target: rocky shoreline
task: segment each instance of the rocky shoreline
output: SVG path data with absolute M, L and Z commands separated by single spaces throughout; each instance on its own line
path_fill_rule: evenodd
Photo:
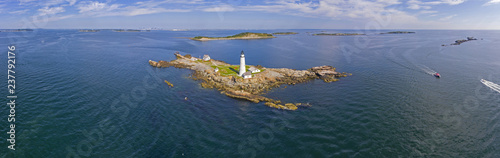
M 296 110 L 298 106 L 311 106 L 307 104 L 297 103 L 283 103 L 279 100 L 276 100 L 262 96 L 261 94 L 275 87 L 278 87 L 283 84 L 292 85 L 305 82 L 316 79 L 321 79 L 327 82 L 331 82 L 338 81 L 338 78 L 347 76 L 352 74 L 336 72 L 335 68 L 331 66 L 320 66 L 311 68 L 307 70 L 296 70 L 285 68 L 266 68 L 262 67 L 263 71 L 259 73 L 253 74 L 254 77 L 247 79 L 237 76 L 225 76 L 218 72 L 213 67 L 213 65 L 223 65 L 227 66 L 231 65 L 221 61 L 215 60 L 203 61 L 199 58 L 191 57 L 187 55 L 183 56 L 176 52 L 175 54 L 177 59 L 170 61 L 158 61 L 158 62 L 150 60 L 149 64 L 154 67 L 161 68 L 169 67 L 184 68 L 194 70 L 194 71 L 190 78 L 201 81 L 201 86 L 205 88 L 213 88 L 218 89 L 221 93 L 230 97 L 248 100 L 257 103 L 262 101 L 266 102 L 267 106 L 280 109 L 291 110 Z

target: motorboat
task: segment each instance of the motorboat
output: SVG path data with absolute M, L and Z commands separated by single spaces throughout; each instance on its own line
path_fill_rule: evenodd
M 442 76 L 438 73 L 436 73 L 433 75 L 437 78 L 440 78 Z

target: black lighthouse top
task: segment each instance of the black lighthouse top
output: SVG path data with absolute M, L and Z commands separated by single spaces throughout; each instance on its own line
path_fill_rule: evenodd
M 241 55 L 244 55 L 243 49 L 241 52 Z

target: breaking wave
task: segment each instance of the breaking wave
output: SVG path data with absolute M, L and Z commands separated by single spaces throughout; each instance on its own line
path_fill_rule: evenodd
M 437 72 L 424 65 L 419 65 L 421 66 L 416 66 L 418 67 L 424 72 L 427 74 L 432 75 L 436 74 Z

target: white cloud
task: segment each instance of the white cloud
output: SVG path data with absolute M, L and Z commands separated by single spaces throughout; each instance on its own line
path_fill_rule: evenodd
M 19 1 L 19 5 L 26 5 L 30 4 L 35 1 L 37 0 L 17 0 Z
M 326 2 L 321 1 L 317 4 L 311 2 L 305 3 L 298 3 L 286 1 L 282 1 L 266 4 L 268 5 L 262 5 L 242 6 L 237 8 L 237 10 L 246 11 L 270 12 L 275 13 L 287 14 L 291 15 L 308 16 L 323 16 L 327 13 L 329 17 L 334 17 L 338 15 L 337 10 L 338 12 L 338 8 L 334 5 L 330 5 L 324 4 Z
M 46 0 L 38 3 L 43 6 L 49 6 L 47 7 L 54 6 L 72 6 L 78 1 L 76 0 Z
M 410 14 L 400 9 L 399 11 L 401 2 L 396 0 L 323 0 L 315 3 L 311 2 L 301 3 L 290 0 L 282 0 L 277 2 L 269 3 L 265 5 L 243 6 L 235 8 L 236 10 L 249 11 L 259 11 L 301 16 L 319 18 L 330 18 L 336 20 L 347 20 L 365 22 L 366 26 L 359 26 L 362 27 L 375 27 L 380 26 L 380 28 L 438 28 L 446 24 L 444 21 L 425 21 L 419 20 L 418 16 L 424 13 L 429 14 L 436 13 L 436 11 L 430 11 L 414 14 Z M 439 1 L 439 3 L 444 4 L 443 2 Z M 434 0 L 431 4 L 435 3 Z M 429 7 L 423 7 L 430 9 Z
M 131 16 L 140 15 L 149 14 L 158 13 L 163 11 L 163 9 L 154 10 L 150 9 L 137 9 L 133 10 L 130 10 L 132 11 L 127 14 Z
M 56 21 L 69 18 L 74 17 L 74 15 L 67 15 L 63 16 L 49 16 L 51 17 L 43 16 L 34 16 L 33 18 L 33 22 L 39 24 L 41 23 L 43 25 L 47 23 L 47 22 Z
M 149 9 L 141 8 L 132 8 L 132 9 L 125 11 L 117 13 L 119 15 L 135 16 L 138 15 L 153 14 L 157 13 L 170 12 L 189 12 L 190 10 L 177 9 L 173 9 L 155 8 L 147 8 Z
M 132 16 L 172 12 L 189 12 L 193 10 L 208 12 L 222 12 L 243 11 L 266 12 L 307 17 L 349 20 L 368 23 L 375 21 L 385 28 L 395 26 L 392 28 L 401 27 L 413 27 L 437 26 L 439 22 L 444 23 L 457 15 L 444 17 L 439 20 L 431 21 L 419 21 L 418 16 L 426 14 L 425 16 L 431 16 L 438 12 L 430 10 L 434 5 L 456 5 L 465 2 L 465 0 L 409 0 L 405 2 L 399 0 L 326 0 L 303 2 L 292 0 L 282 0 L 268 1 L 261 5 L 247 5 L 217 2 L 209 2 L 202 0 L 187 0 L 183 1 L 167 0 L 151 0 L 133 3 L 129 5 L 119 4 L 112 0 L 103 1 L 89 1 L 65 0 L 48 0 L 47 5 L 60 5 L 58 6 L 52 6 L 40 5 L 44 7 L 38 10 L 40 13 L 36 16 L 51 15 L 46 17 L 53 21 L 69 18 L 88 17 L 119 16 Z M 64 8 L 73 5 L 78 12 L 74 15 L 60 16 L 58 13 L 66 12 Z M 417 13 L 411 14 L 405 11 L 400 7 L 407 7 L 411 9 L 417 10 Z M 397 5 L 403 2 L 408 6 Z M 28 12 L 27 11 L 16 11 L 16 13 Z M 379 22 L 382 17 L 385 21 Z M 200 3 L 207 5 L 198 5 Z M 32 1 L 30 0 L 21 0 L 24 1 Z M 500 1 L 500 0 L 490 0 L 493 1 Z
M 51 21 L 55 21 L 72 17 L 74 15 L 62 15 L 58 14 L 61 13 L 65 12 L 65 9 L 62 7 L 47 7 L 48 6 L 38 9 L 38 14 L 33 15 L 31 18 L 32 18 L 34 23 L 37 23 L 37 26 L 42 26 Z
M 162 4 L 174 3 L 179 4 L 203 4 L 208 3 L 203 0 L 180 0 L 182 1 L 176 0 L 164 0 L 160 1 L 150 0 L 148 1 L 136 2 L 136 4 L 140 6 L 144 6 L 155 7 Z
M 69 2 L 70 7 L 71 6 L 73 5 L 78 1 L 76 0 L 67 0 L 65 1 Z
M 465 0 L 442 0 L 443 3 L 451 5 L 457 5 L 465 2 Z
M 78 7 L 79 13 L 94 12 L 102 11 L 106 10 L 110 11 L 115 9 L 120 6 L 114 4 L 110 6 L 105 3 L 95 2 L 82 2 L 76 7 Z
M 221 6 L 217 6 L 203 9 L 203 11 L 208 12 L 230 12 L 235 10 L 236 9 L 229 5 L 219 5 Z
M 106 16 L 131 16 L 151 14 L 169 12 L 188 12 L 191 10 L 183 9 L 168 9 L 157 7 L 161 2 L 147 1 L 145 2 L 137 2 L 135 6 L 130 6 L 122 7 L 125 5 L 119 4 L 112 4 L 110 5 L 106 3 L 96 2 L 81 2 L 77 5 L 78 7 L 79 13 L 90 16 L 95 16 L 99 17 Z
M 484 4 L 485 5 L 489 5 L 496 4 L 500 3 L 500 0 L 490 0 L 490 1 Z
M 427 10 L 423 10 L 418 13 L 423 14 L 431 14 L 438 13 L 438 11 Z
M 242 7 L 241 6 L 242 10 L 257 11 L 262 11 L 282 13 L 289 14 L 307 16 L 324 16 L 332 18 L 342 17 L 361 18 L 373 17 L 379 15 L 391 14 L 395 12 L 395 9 L 390 9 L 390 6 L 401 3 L 396 0 L 380 0 L 376 1 L 362 0 L 342 1 L 336 0 L 327 0 L 319 1 L 319 3 L 307 2 L 309 3 L 298 3 L 294 1 L 287 0 L 283 0 L 272 4 L 265 5 L 247 6 Z
M 416 10 L 425 9 L 429 9 L 433 8 L 430 6 L 435 5 L 439 5 L 443 4 L 452 5 L 457 5 L 465 2 L 465 0 L 444 0 L 428 1 L 424 1 L 426 2 L 419 0 L 411 0 L 407 1 L 408 8 L 407 6 L 407 8 Z
M 47 0 L 43 2 L 43 5 L 46 6 L 52 6 L 61 4 L 65 2 L 65 0 Z
M 417 4 L 409 4 L 408 8 L 411 9 L 415 10 L 426 9 L 430 9 L 433 7 L 429 6 L 424 6 Z
M 378 2 L 383 2 L 387 4 L 400 4 L 402 3 L 398 1 L 400 0 L 378 0 Z
M 49 15 L 53 15 L 59 13 L 65 12 L 65 9 L 62 7 L 43 7 L 45 8 L 38 9 L 39 13 L 40 16 Z
M 456 13 L 455 15 L 452 15 L 441 18 L 439 20 L 443 21 L 447 21 L 455 17 L 456 15 L 457 17 Z
M 23 14 L 29 11 L 29 9 L 25 9 L 24 10 L 12 11 L 8 13 L 10 14 Z

